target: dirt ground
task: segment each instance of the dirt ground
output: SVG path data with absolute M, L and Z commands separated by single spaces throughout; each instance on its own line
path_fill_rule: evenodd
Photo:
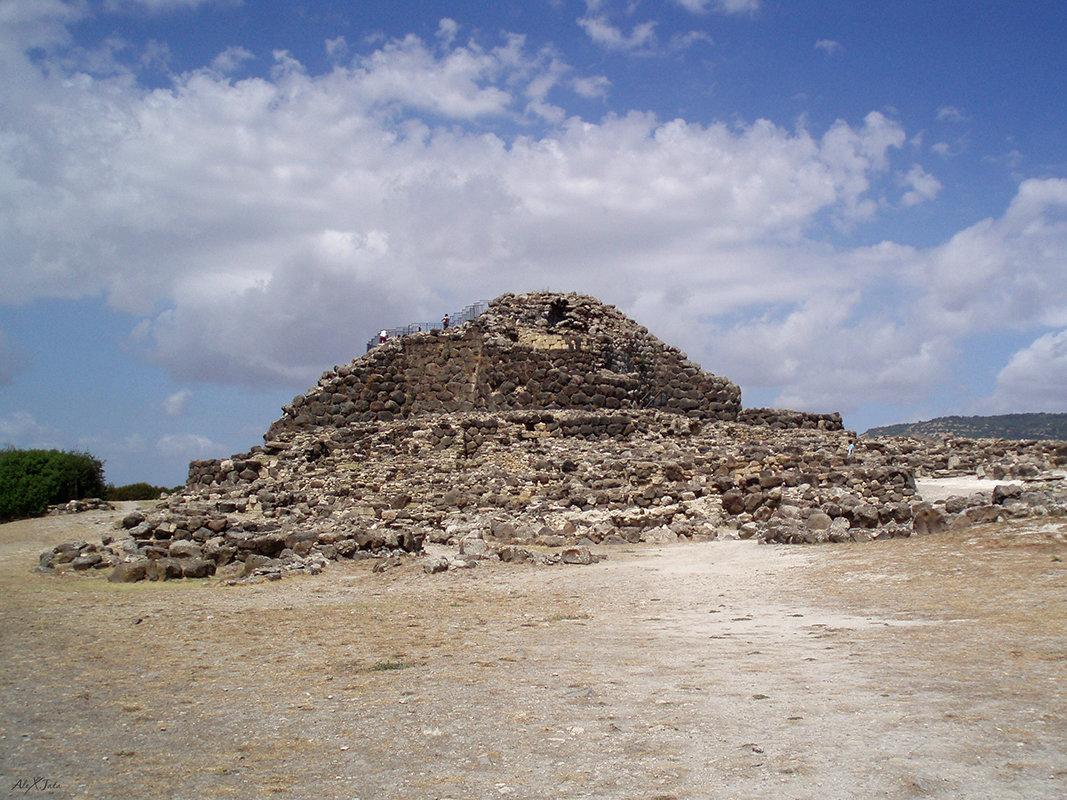
M 331 565 L 322 575 L 231 587 L 210 580 L 109 585 L 104 574 L 49 576 L 30 572 L 42 548 L 74 538 L 99 539 L 119 514 L 90 513 L 0 525 L 0 796 L 75 798 L 648 798 L 1065 798 L 1067 788 L 1067 520 L 1048 520 L 864 544 L 791 547 L 736 541 L 604 549 L 609 559 L 593 566 L 534 567 L 496 563 L 437 575 L 425 575 L 418 559 L 380 575 L 368 561 Z

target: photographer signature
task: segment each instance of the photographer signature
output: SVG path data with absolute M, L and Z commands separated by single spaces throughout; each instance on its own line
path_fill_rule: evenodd
M 54 790 L 59 788 L 59 781 L 38 776 L 31 779 L 25 779 L 21 778 L 14 783 L 11 788 L 11 791 L 22 790 L 24 794 L 34 790 L 42 792 Z

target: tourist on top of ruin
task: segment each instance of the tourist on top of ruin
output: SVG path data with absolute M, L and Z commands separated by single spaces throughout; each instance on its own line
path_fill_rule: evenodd
M 447 330 L 449 328 L 450 320 L 450 316 L 446 313 L 442 319 L 442 323 L 443 329 Z
M 384 329 L 380 331 L 379 338 L 379 344 L 383 343 L 387 340 L 388 336 L 388 330 Z
M 855 443 L 853 440 L 849 440 L 847 450 L 847 455 L 850 459 L 854 456 L 855 448 Z

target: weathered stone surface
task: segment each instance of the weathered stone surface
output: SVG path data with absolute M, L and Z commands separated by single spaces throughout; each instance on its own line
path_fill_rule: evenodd
M 98 498 L 74 499 L 64 503 L 48 507 L 48 515 L 54 515 L 75 514 L 95 510 L 113 510 L 114 506 L 108 501 Z
M 1002 505 L 1008 499 L 1021 497 L 1023 493 L 1023 487 L 1018 484 L 1011 484 L 1007 485 L 998 485 L 994 487 L 992 495 L 992 503 L 995 505 Z
M 595 563 L 597 559 L 591 551 L 587 547 L 570 547 L 563 549 L 560 553 L 560 557 L 563 564 L 578 564 L 583 565 Z
M 150 560 L 146 568 L 146 576 L 148 580 L 155 581 L 163 581 L 175 578 L 180 578 L 183 576 L 182 569 L 179 563 L 176 559 L 166 558 L 158 558 L 160 559 Z
M 172 541 L 168 548 L 169 557 L 180 559 L 188 558 L 199 559 L 203 558 L 203 548 L 194 541 L 182 539 Z
M 114 582 L 135 582 L 143 580 L 147 577 L 147 569 L 150 562 L 146 559 L 139 559 L 132 561 L 128 561 L 117 564 L 109 576 L 107 581 Z
M 820 531 L 829 530 L 832 525 L 832 518 L 826 513 L 817 511 L 811 514 L 806 521 L 806 527 L 812 531 Z
M 134 511 L 124 516 L 121 522 L 122 527 L 128 529 L 134 528 L 145 521 L 145 515 L 139 511 Z
M 102 563 L 103 559 L 101 553 L 94 552 L 80 555 L 71 562 L 71 567 L 75 570 L 87 570 L 96 566 Z
M 922 503 L 914 513 L 913 522 L 913 526 L 914 532 L 918 535 L 923 535 L 937 533 L 946 529 L 948 525 L 943 514 L 928 503 Z
M 215 574 L 216 568 L 216 563 L 203 558 L 193 557 L 183 559 L 179 562 L 183 578 L 205 578 Z
M 434 574 L 447 571 L 449 567 L 449 563 L 448 559 L 442 556 L 429 559 L 423 565 L 424 572 L 428 574 Z

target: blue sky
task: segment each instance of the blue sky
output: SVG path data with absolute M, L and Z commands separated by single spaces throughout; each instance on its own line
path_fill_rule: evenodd
M 850 429 L 949 414 L 1067 411 L 1067 6 L 1061 2 L 674 0 L 524 0 L 520 2 L 291 2 L 248 0 L 4 0 L 0 5 L 0 444 L 87 449 L 103 459 L 111 482 L 181 483 L 189 458 L 222 457 L 255 445 L 284 403 L 316 381 L 323 370 L 356 357 L 379 328 L 427 319 L 507 291 L 550 289 L 590 293 L 616 305 L 702 365 L 741 384 L 744 404 L 841 411 Z

